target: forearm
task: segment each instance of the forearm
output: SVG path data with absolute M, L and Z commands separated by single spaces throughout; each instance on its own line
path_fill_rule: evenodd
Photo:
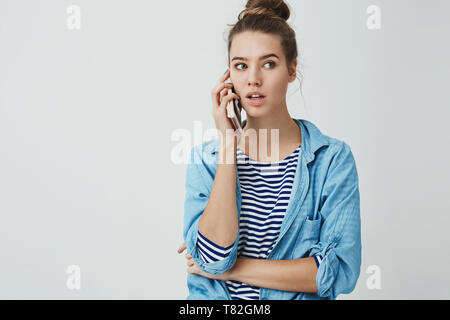
M 198 229 L 204 236 L 218 245 L 226 247 L 232 244 L 236 241 L 238 233 L 238 218 L 236 202 L 236 165 L 235 161 L 236 155 L 236 143 L 230 143 L 226 145 L 222 145 L 218 155 L 226 160 L 219 162 L 209 200 L 205 209 L 199 221 Z M 228 161 L 225 159 L 232 159 L 232 161 Z
M 238 258 L 234 266 L 226 274 L 228 280 L 234 280 L 260 287 L 285 291 L 302 292 L 317 292 L 316 282 L 317 266 L 313 257 L 309 257 L 300 259 L 284 260 L 255 259 L 245 258 Z

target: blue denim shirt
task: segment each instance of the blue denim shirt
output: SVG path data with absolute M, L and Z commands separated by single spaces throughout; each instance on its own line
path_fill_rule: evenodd
M 359 185 L 356 164 L 350 148 L 345 142 L 325 135 L 310 121 L 303 119 L 294 119 L 300 128 L 302 137 L 301 150 L 297 165 L 290 199 L 278 238 L 267 259 L 278 260 L 298 259 L 319 254 L 322 258 L 316 277 L 317 293 L 283 291 L 261 287 L 260 300 L 294 300 L 317 299 L 335 299 L 340 294 L 350 293 L 355 287 L 360 274 L 361 260 L 361 233 Z M 183 236 L 188 252 L 203 271 L 214 274 L 224 273 L 235 264 L 238 252 L 239 234 L 227 258 L 218 261 L 206 263 L 201 259 L 197 245 L 198 227 L 199 219 L 207 204 L 214 180 L 218 162 L 219 140 L 215 139 L 192 147 L 186 173 Z M 187 299 L 199 299 L 232 300 L 224 281 L 211 279 L 203 276 L 187 274 L 187 282 L 189 293 Z M 241 202 L 240 184 L 236 168 L 236 185 L 237 211 L 240 216 Z

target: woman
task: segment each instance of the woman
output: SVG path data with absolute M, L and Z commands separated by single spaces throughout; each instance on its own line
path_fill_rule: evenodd
M 287 110 L 286 95 L 288 84 L 296 79 L 297 51 L 295 33 L 286 22 L 290 14 L 288 6 L 282 1 L 249 0 L 230 32 L 228 41 L 228 59 L 229 69 L 213 89 L 213 115 L 220 138 L 192 148 L 186 176 L 186 193 L 183 235 L 185 241 L 178 250 L 179 254 L 187 249 L 189 299 L 335 299 L 340 293 L 350 293 L 354 288 L 360 273 L 361 258 L 360 205 L 357 169 L 350 147 L 344 142 L 325 135 L 310 121 L 291 118 Z M 226 114 L 226 104 L 233 99 L 239 99 L 247 115 L 242 134 L 227 136 L 227 129 L 234 129 Z M 275 144 L 279 150 L 264 158 L 259 152 L 249 157 L 249 149 L 255 147 L 258 151 L 271 146 L 270 133 L 267 140 L 257 134 L 256 145 L 246 145 L 244 137 L 251 131 L 259 133 L 263 130 L 279 129 L 279 136 Z M 236 93 L 228 92 L 232 85 L 224 82 L 230 77 Z M 253 93 L 264 97 L 252 98 Z M 218 159 L 237 159 L 231 162 Z

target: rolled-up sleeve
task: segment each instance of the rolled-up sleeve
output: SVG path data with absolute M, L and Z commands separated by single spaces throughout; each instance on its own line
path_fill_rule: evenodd
M 309 256 L 318 257 L 319 263 L 316 278 L 317 294 L 321 297 L 335 299 L 339 294 L 352 292 L 355 287 L 360 274 L 361 260 L 361 231 L 360 208 L 360 199 L 358 177 L 355 161 L 350 147 L 343 141 L 341 145 L 336 145 L 337 150 L 330 164 L 322 192 L 321 203 L 319 210 L 324 219 L 321 229 L 319 242 L 310 249 Z
M 205 262 L 213 262 L 217 261 L 222 260 L 228 256 L 231 251 L 234 244 L 227 247 L 220 246 L 207 238 L 198 231 L 198 238 L 197 243 L 201 258 Z
M 223 248 L 226 253 L 219 259 L 211 259 L 208 263 L 207 259 L 202 259 L 205 257 L 206 247 L 200 248 L 200 246 L 208 239 L 204 238 L 198 241 L 199 235 L 198 225 L 199 220 L 205 209 L 208 202 L 211 190 L 206 185 L 205 180 L 207 172 L 204 167 L 204 163 L 201 156 L 201 145 L 194 146 L 191 150 L 186 172 L 184 211 L 183 236 L 187 248 L 187 252 L 191 255 L 193 259 L 204 272 L 215 274 L 221 274 L 225 272 L 235 264 L 237 256 L 238 239 L 230 247 Z

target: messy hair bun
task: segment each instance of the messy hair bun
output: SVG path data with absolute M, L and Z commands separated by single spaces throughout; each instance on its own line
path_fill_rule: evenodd
M 246 5 L 246 9 L 243 10 L 239 15 L 238 19 L 241 20 L 246 16 L 251 15 L 265 15 L 275 19 L 281 19 L 287 21 L 290 15 L 290 10 L 286 3 L 282 0 L 248 0 Z

